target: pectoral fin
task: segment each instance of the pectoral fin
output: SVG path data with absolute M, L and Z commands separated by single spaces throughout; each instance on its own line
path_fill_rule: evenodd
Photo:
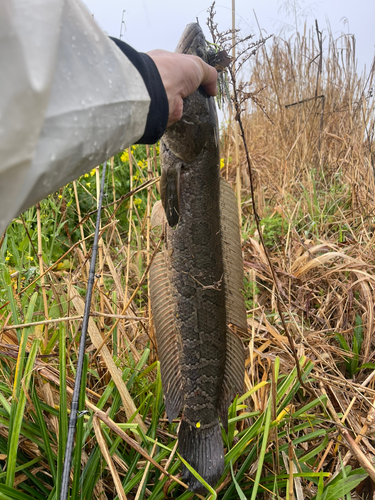
M 150 269 L 150 280 L 149 280 L 151 304 L 155 328 L 156 338 L 161 369 L 161 376 L 165 399 L 165 404 L 169 422 L 176 418 L 182 407 L 182 387 L 180 365 L 175 327 L 175 305 L 171 295 L 164 252 L 161 252 L 155 257 Z
M 153 229 L 158 226 L 162 226 L 165 222 L 165 215 L 164 208 L 163 208 L 161 200 L 158 200 L 154 205 L 152 210 L 151 217 L 151 228 Z
M 176 226 L 179 220 L 180 212 L 179 204 L 180 192 L 180 175 L 181 165 L 177 164 L 172 167 L 163 169 L 162 172 L 160 184 L 161 194 L 161 198 L 165 213 L 169 226 L 173 227 Z
M 227 350 L 223 386 L 220 403 L 219 414 L 223 426 L 227 429 L 228 407 L 234 395 L 243 392 L 245 364 L 245 351 L 241 339 L 235 331 L 247 332 L 247 320 L 245 302 L 242 294 L 243 284 L 243 264 L 239 220 L 236 198 L 230 186 L 225 180 L 221 178 L 220 193 L 220 216 L 224 270 L 224 275 L 226 310 L 227 323 L 232 325 L 227 331 Z

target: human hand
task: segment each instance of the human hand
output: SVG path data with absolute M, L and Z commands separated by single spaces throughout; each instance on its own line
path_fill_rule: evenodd
M 211 66 L 205 63 L 202 59 L 197 56 L 170 52 L 158 49 L 147 53 L 153 60 L 158 69 L 166 91 L 169 105 L 169 117 L 167 126 L 170 126 L 181 118 L 183 111 L 183 99 L 195 91 L 201 84 L 209 95 L 214 96 L 217 94 L 217 71 Z

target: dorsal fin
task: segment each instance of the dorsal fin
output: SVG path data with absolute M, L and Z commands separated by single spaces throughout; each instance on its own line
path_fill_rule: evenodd
M 235 330 L 247 332 L 247 320 L 245 302 L 242 292 L 243 288 L 243 263 L 238 212 L 236 198 L 232 189 L 225 180 L 221 178 L 220 191 L 220 216 L 224 270 L 224 280 L 226 300 L 226 310 L 227 324 L 232 326 L 227 328 L 227 352 L 223 386 L 220 402 L 219 415 L 223 425 L 227 431 L 228 407 L 234 395 L 243 392 L 245 364 L 245 351 L 241 340 Z

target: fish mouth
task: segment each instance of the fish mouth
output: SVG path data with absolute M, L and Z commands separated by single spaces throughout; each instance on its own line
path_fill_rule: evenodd
M 198 23 L 192 23 L 187 25 L 182 35 L 178 44 L 175 52 L 186 54 L 195 55 L 201 58 L 205 61 L 207 60 L 207 49 L 206 40 L 203 33 L 202 29 Z

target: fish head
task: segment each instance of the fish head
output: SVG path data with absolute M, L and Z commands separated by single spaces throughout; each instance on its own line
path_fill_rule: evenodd
M 198 23 L 192 23 L 187 25 L 179 41 L 175 52 L 185 54 L 195 55 L 202 58 L 203 60 L 207 62 L 207 43 L 203 33 L 202 29 Z
M 218 131 L 216 110 L 214 100 L 200 87 L 192 94 L 187 97 L 183 100 L 183 113 L 181 119 L 173 125 L 167 129 L 162 139 L 162 147 L 185 164 L 192 163 L 203 151 L 208 146 L 212 146 L 212 139 L 214 136 L 215 144 L 218 140 Z M 178 44 L 175 52 L 185 54 L 198 56 L 206 62 L 208 61 L 209 53 L 206 40 L 199 24 L 195 23 L 190 23 L 185 29 Z
M 162 203 L 169 226 L 174 227 L 178 224 L 180 216 L 180 183 L 182 178 L 186 176 L 195 175 L 199 169 L 209 167 L 218 168 L 219 162 L 219 141 L 217 117 L 214 99 L 209 96 L 201 87 L 183 100 L 183 113 L 181 119 L 166 130 L 160 142 L 160 151 L 162 166 L 162 172 L 160 186 Z M 192 23 L 185 28 L 177 47 L 176 52 L 201 57 L 206 63 L 209 55 L 205 38 L 201 27 L 196 23 Z

